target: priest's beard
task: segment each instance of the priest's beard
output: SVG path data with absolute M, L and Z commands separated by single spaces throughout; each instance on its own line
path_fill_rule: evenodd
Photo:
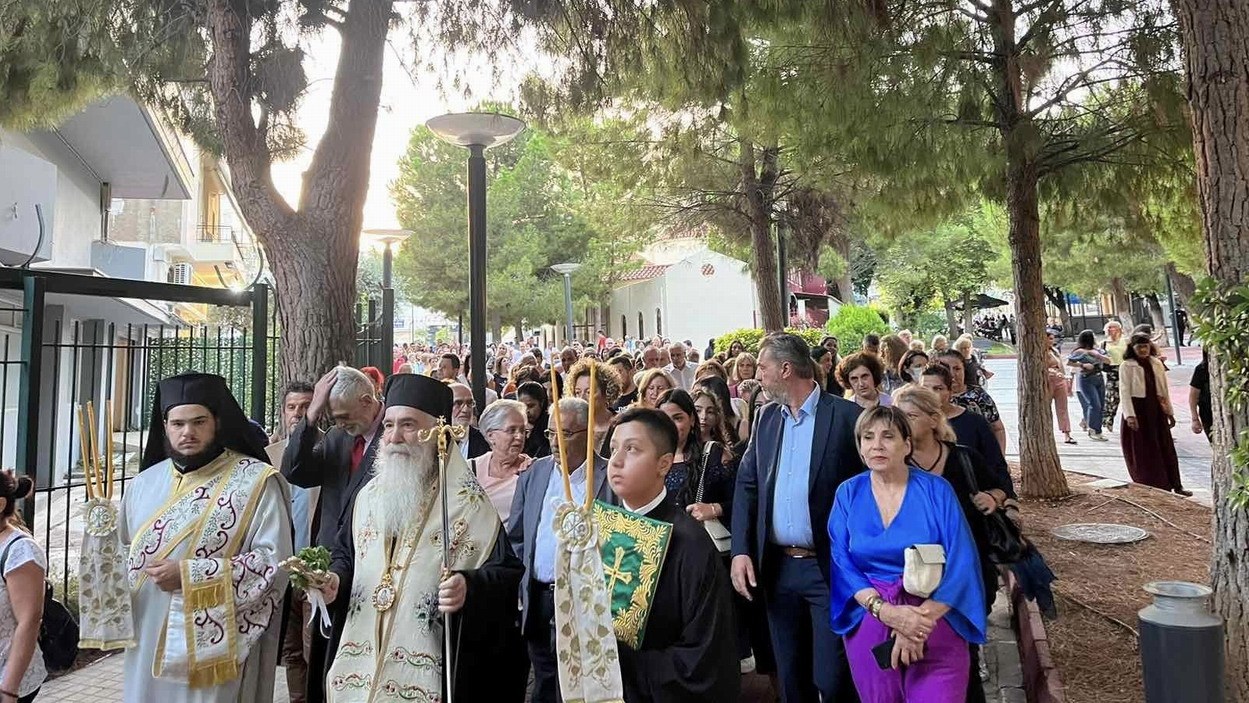
M 206 465 L 217 458 L 224 450 L 223 445 L 215 439 L 201 451 L 193 454 L 183 454 L 175 449 L 166 436 L 164 443 L 166 454 L 181 473 L 191 472 Z
M 380 501 L 379 515 L 385 535 L 400 536 L 411 519 L 420 518 L 417 514 L 427 495 L 437 488 L 438 469 L 436 447 L 432 441 L 415 444 L 387 444 L 380 449 L 374 465 L 375 474 L 372 481 Z

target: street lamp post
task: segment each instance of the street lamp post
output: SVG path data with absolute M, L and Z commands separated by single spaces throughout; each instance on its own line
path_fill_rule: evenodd
M 570 345 L 574 335 L 574 316 L 572 300 L 571 274 L 580 268 L 582 264 L 576 263 L 564 263 L 551 266 L 552 270 L 563 275 L 564 279 L 565 306 L 566 308 L 566 330 L 565 345 Z
M 525 122 L 514 117 L 493 113 L 451 113 L 432 118 L 425 125 L 444 142 L 469 149 L 468 168 L 468 224 L 470 268 L 469 282 L 470 346 L 470 365 L 473 371 L 471 386 L 477 408 L 485 409 L 486 371 L 485 347 L 486 313 L 486 175 L 484 150 L 509 142 L 525 129 Z
M 393 332 L 394 314 L 395 310 L 393 285 L 393 253 L 395 248 L 413 234 L 411 230 L 395 229 L 372 229 L 363 231 L 363 235 L 371 241 L 383 245 L 382 296 L 382 323 L 379 332 L 379 345 L 382 351 L 381 358 L 388 359 L 387 363 L 382 364 L 378 367 L 385 375 L 389 376 L 393 367 L 393 349 L 394 345 Z

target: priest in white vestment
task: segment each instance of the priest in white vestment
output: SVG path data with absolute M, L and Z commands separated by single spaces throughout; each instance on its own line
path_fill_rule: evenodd
M 324 592 L 327 601 L 349 598 L 343 635 L 325 684 L 329 703 L 372 703 L 376 701 L 439 701 L 451 698 L 443 689 L 443 666 L 452 659 L 455 702 L 519 703 L 524 700 L 527 666 L 519 628 L 518 585 L 523 569 L 507 540 L 497 513 L 453 441 L 449 442 L 447 475 L 451 562 L 449 573 L 443 573 L 443 525 L 437 441 L 421 441 L 422 434 L 450 421 L 453 395 L 447 386 L 428 377 L 397 373 L 386 383 L 382 446 L 374 465 L 375 477 L 358 493 L 351 522 L 341 531 L 333 552 L 332 577 Z M 451 617 L 453 652 L 443 651 L 443 627 Z M 351 593 L 338 593 L 338 584 L 350 582 Z
M 266 460 L 264 435 L 249 423 L 222 377 L 209 374 L 186 374 L 161 381 L 157 390 L 152 425 L 140 472 L 125 489 L 118 529 L 127 561 L 126 572 L 133 601 L 134 643 L 125 653 L 124 700 L 128 703 L 189 703 L 232 702 L 265 703 L 272 700 L 279 647 L 280 610 L 288 576 L 277 565 L 293 553 L 289 485 Z

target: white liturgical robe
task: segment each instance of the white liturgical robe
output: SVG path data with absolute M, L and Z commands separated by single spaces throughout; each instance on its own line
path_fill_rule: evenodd
M 134 645 L 125 652 L 125 703 L 199 703 L 232 702 L 265 703 L 272 700 L 279 648 L 280 613 L 288 575 L 277 566 L 293 553 L 288 483 L 269 465 L 227 449 L 219 458 L 196 470 L 181 475 L 167 459 L 138 474 L 126 488 L 119 522 L 121 542 L 128 553 L 126 571 L 133 601 Z M 162 558 L 181 562 L 182 590 L 164 592 L 144 573 L 144 567 Z

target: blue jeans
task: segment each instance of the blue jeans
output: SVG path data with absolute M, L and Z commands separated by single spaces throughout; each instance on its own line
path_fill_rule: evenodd
M 1088 376 L 1080 375 L 1077 380 L 1076 393 L 1082 407 L 1083 417 L 1089 430 L 1094 434 L 1101 434 L 1103 424 L 1103 413 L 1105 398 L 1105 383 L 1103 375 L 1099 372 Z

